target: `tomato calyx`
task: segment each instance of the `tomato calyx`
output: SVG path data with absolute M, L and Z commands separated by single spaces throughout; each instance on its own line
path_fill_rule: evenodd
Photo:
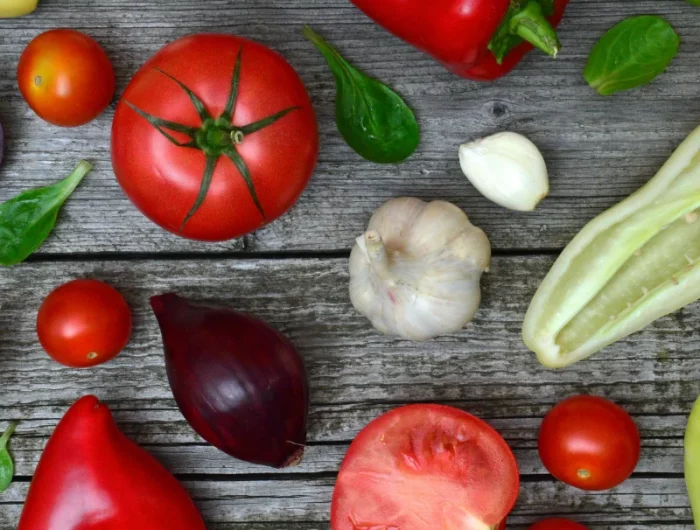
M 200 150 L 207 159 L 198 195 L 192 207 L 183 220 L 180 226 L 181 232 L 189 220 L 193 217 L 204 201 L 208 193 L 218 161 L 224 155 L 235 165 L 245 182 L 252 199 L 263 220 L 267 219 L 265 212 L 259 200 L 251 174 L 237 147 L 244 143 L 246 137 L 272 125 L 293 111 L 301 110 L 301 107 L 290 107 L 255 122 L 242 126 L 234 126 L 233 121 L 240 83 L 242 52 L 242 48 L 237 55 L 232 78 L 230 91 L 225 109 L 218 118 L 213 117 L 201 99 L 181 81 L 159 68 L 154 69 L 172 80 L 186 93 L 196 110 L 201 120 L 200 127 L 193 127 L 153 116 L 125 100 L 126 105 L 143 118 L 170 142 L 178 147 Z M 186 141 L 181 141 L 171 133 L 187 137 Z

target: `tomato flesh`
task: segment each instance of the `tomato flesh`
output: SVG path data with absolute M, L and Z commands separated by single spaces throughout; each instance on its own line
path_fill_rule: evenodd
M 89 36 L 71 29 L 58 29 L 43 33 L 30 42 L 20 57 L 18 68 L 18 84 L 23 97 L 39 117 L 54 125 L 69 127 L 82 125 L 91 121 L 100 115 L 107 107 L 113 98 L 116 82 L 113 67 L 103 48 Z
M 353 442 L 343 463 L 333 496 L 331 521 L 333 530 L 485 530 L 497 528 L 510 512 L 518 496 L 519 480 L 517 464 L 511 451 L 501 436 L 484 422 L 458 409 L 435 405 L 416 405 L 396 409 L 371 422 Z
M 111 286 L 96 280 L 86 280 L 81 279 L 69 282 L 59 287 L 49 294 L 40 307 L 37 318 L 37 332 L 40 342 L 47 353 L 56 361 L 66 366 L 80 368 L 94 366 L 109 361 L 124 349 L 130 338 L 132 326 L 132 319 L 130 309 L 121 294 Z
M 560 481 L 583 490 L 602 491 L 618 486 L 632 474 L 640 458 L 641 445 L 639 432 L 633 420 L 626 411 L 614 403 L 598 396 L 576 396 L 563 401 L 552 409 L 545 418 L 540 429 L 538 447 L 541 460 L 549 472 Z

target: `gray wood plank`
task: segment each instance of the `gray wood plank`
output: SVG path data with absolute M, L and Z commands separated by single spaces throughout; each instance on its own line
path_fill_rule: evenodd
M 55 234 L 43 248 L 41 253 L 102 252 L 176 252 L 241 250 L 243 241 L 211 245 L 186 241 L 163 232 L 140 215 L 122 194 L 112 174 L 109 158 L 109 132 L 112 110 L 83 129 L 64 130 L 44 124 L 33 115 L 16 91 L 14 70 L 22 48 L 37 33 L 60 25 L 86 30 L 104 45 L 116 64 L 120 92 L 136 69 L 163 44 L 183 34 L 202 31 L 232 32 L 255 38 L 282 52 L 300 72 L 312 94 L 320 122 L 322 147 L 318 169 L 309 189 L 290 214 L 248 238 L 247 249 L 255 251 L 348 249 L 378 204 L 398 195 L 448 199 L 463 207 L 489 235 L 496 249 L 520 248 L 537 249 L 562 247 L 588 219 L 632 192 L 652 176 L 682 138 L 697 125 L 696 66 L 700 60 L 699 13 L 684 2 L 593 0 L 572 3 L 560 33 L 566 46 L 556 62 L 532 53 L 515 73 L 492 85 L 481 85 L 456 78 L 417 51 L 379 29 L 345 0 L 266 1 L 184 0 L 44 0 L 36 15 L 16 20 L 0 20 L 0 116 L 8 127 L 8 161 L 0 172 L 0 199 L 6 199 L 25 187 L 44 184 L 68 172 L 82 156 L 95 161 L 96 170 L 70 200 Z M 333 124 L 333 82 L 320 56 L 299 34 L 304 23 L 311 24 L 334 41 L 347 56 L 370 73 L 394 85 L 417 110 L 423 129 L 423 142 L 415 158 L 401 166 L 378 166 L 362 161 L 343 144 Z M 645 89 L 611 98 L 599 98 L 580 77 L 589 49 L 603 30 L 627 15 L 662 11 L 683 35 L 682 52 L 665 75 Z M 510 214 L 479 196 L 460 173 L 455 150 L 461 142 L 505 128 L 526 133 L 543 148 L 552 172 L 552 195 L 536 214 Z
M 543 413 L 543 404 L 550 404 L 564 395 L 585 389 L 606 394 L 643 414 L 685 414 L 700 391 L 700 368 L 696 362 L 698 306 L 693 306 L 659 321 L 643 332 L 570 369 L 556 372 L 543 369 L 520 341 L 521 319 L 538 282 L 552 263 L 552 257 L 497 257 L 484 285 L 484 303 L 474 322 L 465 331 L 428 343 L 414 343 L 377 334 L 351 306 L 347 292 L 348 277 L 346 259 L 278 260 L 141 261 L 33 263 L 5 271 L 0 278 L 3 306 L 0 316 L 0 366 L 3 376 L 4 406 L 12 407 L 43 402 L 58 406 L 73 402 L 77 392 L 96 392 L 109 401 L 129 400 L 139 402 L 169 399 L 162 366 L 161 340 L 147 301 L 149 295 L 172 290 L 195 299 L 221 301 L 229 306 L 258 315 L 288 335 L 304 356 L 312 382 L 312 397 L 315 404 L 352 405 L 370 402 L 394 403 L 417 400 L 466 401 L 473 404 L 477 413 L 496 417 Z M 77 276 L 98 277 L 122 289 L 135 312 L 135 333 L 128 350 L 114 361 L 92 371 L 67 370 L 50 361 L 38 346 L 35 335 L 35 313 L 42 298 L 59 283 Z M 495 405 L 482 404 L 483 400 L 494 400 Z
M 349 441 L 319 442 L 316 437 L 323 420 L 315 406 L 313 410 L 309 444 L 302 463 L 297 466 L 280 470 L 248 464 L 234 459 L 206 444 L 192 431 L 172 403 L 170 411 L 153 411 L 146 409 L 138 413 L 138 417 L 130 422 L 124 419 L 125 414 L 117 412 L 116 419 L 124 432 L 159 459 L 171 472 L 179 476 L 198 475 L 210 475 L 235 477 L 249 475 L 287 476 L 336 473 L 349 446 Z M 686 417 L 636 417 L 642 436 L 643 452 L 635 473 L 669 475 L 683 475 L 683 433 Z M 536 437 L 541 418 L 506 418 L 488 421 L 502 433 L 517 456 L 521 474 L 529 478 L 549 476 L 538 457 Z M 47 439 L 61 416 L 52 419 L 23 421 L 14 438 L 13 453 L 15 458 L 17 476 L 30 478 L 33 473 Z M 365 426 L 349 417 L 348 422 L 353 424 L 353 433 Z M 347 431 L 338 431 L 335 436 L 350 439 L 351 433 Z M 46 408 L 37 407 L 37 412 L 46 414 Z M 468 406 L 456 403 L 458 407 L 470 410 Z M 169 418 L 166 424 L 164 417 Z
M 572 517 L 582 522 L 607 524 L 614 528 L 625 528 L 630 522 L 652 526 L 668 520 L 684 523 L 691 521 L 683 479 L 654 479 L 642 478 L 629 480 L 615 490 L 599 493 L 582 493 L 552 481 L 523 484 L 518 503 L 509 521 L 514 525 L 530 524 L 548 514 Z M 208 481 L 184 482 L 208 524 L 255 523 L 327 523 L 334 477 L 314 480 L 280 481 Z M 5 493 L 0 516 L 0 530 L 11 530 L 21 514 L 21 501 L 25 499 L 28 483 L 16 483 Z

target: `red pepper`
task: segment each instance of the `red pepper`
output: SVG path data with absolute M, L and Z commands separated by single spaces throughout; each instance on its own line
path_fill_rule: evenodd
M 205 530 L 204 523 L 186 491 L 155 459 L 120 432 L 107 406 L 102 404 L 93 396 L 87 396 L 76 402 L 58 424 L 46 447 L 36 470 L 17 530 Z
M 394 34 L 433 56 L 450 70 L 463 77 L 483 81 L 495 80 L 509 73 L 534 46 L 555 57 L 561 47 L 555 29 L 561 20 L 569 0 L 352 0 L 352 2 L 376 22 Z

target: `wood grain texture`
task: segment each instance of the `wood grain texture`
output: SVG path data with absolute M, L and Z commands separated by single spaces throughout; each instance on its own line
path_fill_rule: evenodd
M 653 1 L 591 0 L 573 2 L 560 31 L 565 47 L 557 61 L 532 53 L 515 73 L 492 85 L 477 84 L 451 75 L 427 57 L 378 28 L 346 0 L 144 0 L 44 0 L 36 15 L 16 20 L 0 20 L 0 116 L 8 131 L 7 163 L 0 172 L 0 198 L 6 198 L 29 186 L 44 184 L 68 173 L 81 157 L 95 161 L 96 169 L 68 203 L 55 236 L 42 248 L 41 253 L 101 252 L 185 252 L 241 250 L 243 241 L 211 245 L 186 241 L 163 232 L 143 217 L 122 194 L 110 169 L 109 138 L 112 110 L 84 128 L 65 130 L 47 125 L 32 114 L 17 92 L 14 72 L 21 50 L 32 37 L 51 27 L 66 26 L 84 30 L 102 42 L 116 65 L 119 93 L 139 66 L 163 44 L 188 33 L 207 31 L 238 33 L 261 41 L 284 54 L 301 74 L 312 96 L 319 117 L 322 147 L 317 171 L 304 197 L 287 216 L 247 238 L 247 250 L 347 250 L 363 229 L 372 211 L 385 200 L 401 195 L 447 199 L 459 204 L 490 236 L 496 249 L 560 249 L 587 220 L 638 188 L 654 174 L 673 149 L 698 123 L 700 101 L 696 96 L 696 66 L 700 61 L 699 15 L 697 9 L 680 0 Z M 411 161 L 399 166 L 376 166 L 360 159 L 341 141 L 333 123 L 333 80 L 320 55 L 299 33 L 307 22 L 333 41 L 351 61 L 399 90 L 417 111 L 423 131 L 422 145 Z M 682 51 L 665 75 L 641 90 L 608 98 L 597 96 L 580 76 L 590 47 L 604 30 L 627 15 L 663 11 L 683 37 Z M 504 129 L 526 133 L 543 149 L 551 171 L 552 195 L 535 214 L 513 214 L 480 197 L 460 173 L 456 153 L 459 143 Z
M 484 302 L 475 322 L 464 331 L 423 345 L 378 335 L 348 302 L 346 259 L 101 261 L 89 262 L 32 263 L 5 271 L 0 278 L 3 306 L 0 316 L 0 373 L 2 377 L 0 425 L 13 418 L 23 418 L 14 445 L 20 482 L 1 501 L 0 529 L 9 530 L 18 516 L 26 486 L 42 448 L 59 418 L 79 395 L 94 393 L 110 404 L 123 431 L 158 457 L 169 469 L 185 481 L 207 519 L 216 528 L 248 528 L 240 524 L 293 522 L 325 524 L 334 476 L 350 441 L 368 421 L 398 405 L 418 401 L 434 401 L 453 405 L 485 418 L 504 435 L 515 451 L 524 477 L 523 495 L 512 522 L 522 526 L 548 513 L 568 514 L 601 528 L 627 528 L 627 523 L 688 525 L 691 518 L 682 478 L 682 441 L 687 412 L 700 390 L 700 368 L 695 361 L 700 308 L 691 307 L 658 322 L 649 329 L 572 368 L 558 372 L 544 370 L 520 342 L 520 321 L 535 287 L 552 262 L 552 257 L 497 257 L 484 285 Z M 165 378 L 158 328 L 148 308 L 148 296 L 171 290 L 202 301 L 217 302 L 264 318 L 291 338 L 306 361 L 312 392 L 308 456 L 299 467 L 278 472 L 235 461 L 203 443 L 178 414 Z M 556 483 L 542 467 L 536 452 L 536 435 L 542 417 L 558 400 L 581 391 L 604 395 L 625 406 L 635 417 L 643 437 L 642 459 L 634 479 L 611 493 L 588 495 Z M 42 297 L 55 286 L 58 277 L 98 277 L 122 289 L 135 313 L 135 333 L 129 348 L 113 362 L 89 371 L 67 370 L 50 361 L 35 342 L 34 315 Z

